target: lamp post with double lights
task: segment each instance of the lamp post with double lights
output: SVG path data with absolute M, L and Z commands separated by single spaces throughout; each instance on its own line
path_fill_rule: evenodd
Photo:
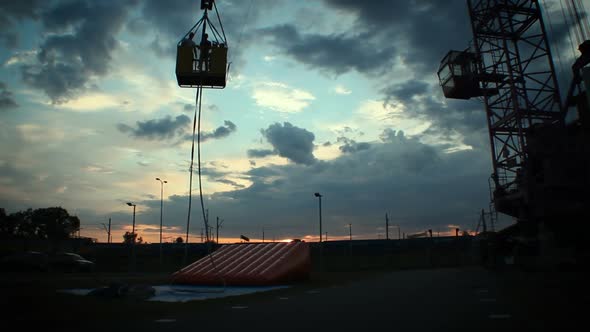
M 163 219 L 163 187 L 166 182 L 168 181 L 157 178 L 155 179 L 161 183 L 161 197 L 160 226 L 160 249 L 159 247 L 160 255 L 160 266 L 162 263 L 162 239 Z

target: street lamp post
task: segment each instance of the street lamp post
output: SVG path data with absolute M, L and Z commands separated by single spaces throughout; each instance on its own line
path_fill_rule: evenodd
M 136 204 L 135 204 L 128 202 L 127 204 L 128 206 L 132 206 L 133 208 L 133 219 L 132 230 L 132 234 L 135 235 L 135 218 Z
M 135 241 L 136 237 L 135 232 L 135 218 L 136 204 L 129 202 L 126 204 L 133 207 L 133 218 L 132 231 L 131 238 L 132 242 L 131 247 L 131 265 L 130 269 L 133 273 L 135 269 Z
M 320 237 L 319 242 L 322 242 L 322 217 L 321 200 L 322 196 L 320 193 L 316 192 L 314 195 L 319 198 L 319 231 Z
M 163 218 L 163 185 L 168 182 L 159 178 L 157 178 L 155 179 L 161 183 L 161 202 L 160 221 L 160 246 L 159 250 L 160 252 L 160 266 L 162 263 L 162 238 Z

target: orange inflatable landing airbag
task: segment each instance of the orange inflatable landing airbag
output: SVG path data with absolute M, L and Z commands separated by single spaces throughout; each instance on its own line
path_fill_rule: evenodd
M 228 285 L 273 285 L 306 279 L 309 275 L 311 267 L 310 246 L 304 242 L 291 242 L 289 243 L 268 243 L 223 245 L 210 256 L 206 256 L 178 271 L 173 274 L 173 283 L 178 284 L 213 285 L 220 285 L 224 283 Z

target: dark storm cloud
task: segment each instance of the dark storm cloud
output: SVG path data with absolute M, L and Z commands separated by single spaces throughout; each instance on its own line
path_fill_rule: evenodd
M 367 34 L 357 34 L 353 35 L 339 34 L 334 35 L 300 34 L 296 27 L 292 25 L 283 25 L 259 30 L 260 35 L 270 38 L 270 42 L 298 61 L 314 68 L 324 69 L 336 74 L 341 74 L 354 69 L 360 72 L 373 72 L 384 67 L 392 61 L 391 55 L 394 51 L 391 44 L 379 45 L 371 43 L 371 37 Z
M 206 132 L 201 135 L 202 142 L 211 139 L 219 139 L 224 138 L 228 136 L 232 133 L 236 131 L 237 129 L 236 125 L 233 122 L 226 120 L 223 126 L 220 126 L 213 131 L 211 132 Z
M 431 123 L 430 127 L 420 135 L 429 135 L 450 140 L 458 134 L 462 135 L 466 144 L 479 147 L 485 146 L 487 130 L 486 116 L 481 103 L 477 100 L 465 100 L 443 99 L 438 85 L 419 80 L 409 80 L 404 82 L 391 85 L 381 91 L 384 96 L 384 103 L 394 105 L 401 104 L 405 106 L 405 111 L 401 116 L 406 118 L 423 120 Z M 391 116 L 400 116 L 396 113 L 392 113 Z
M 324 226 L 334 235 L 345 235 L 344 225 L 350 222 L 356 225 L 359 234 L 374 234 L 375 227 L 381 225 L 384 212 L 388 212 L 407 231 L 417 231 L 430 228 L 443 227 L 451 223 L 466 229 L 474 226 L 479 208 L 488 205 L 487 183 L 488 169 L 488 154 L 484 151 L 473 150 L 447 154 L 439 147 L 424 145 L 414 138 L 408 138 L 400 131 L 388 130 L 381 134 L 382 142 L 372 142 L 368 149 L 343 155 L 331 161 L 318 161 L 308 166 L 299 164 L 275 165 L 254 168 L 244 174 L 252 183 L 246 188 L 206 195 L 207 208 L 213 214 L 232 221 L 231 231 L 226 235 L 252 234 L 263 219 L 269 229 L 291 236 L 314 234 L 317 224 L 317 201 L 312 194 L 319 190 L 324 196 Z M 178 220 L 182 220 L 186 207 L 186 197 L 178 196 L 166 203 L 172 214 L 178 213 Z M 154 224 L 159 219 L 159 206 L 154 205 L 153 216 Z M 176 220 L 174 215 L 169 215 L 170 220 Z
M 245 188 L 245 186 L 234 181 L 226 179 L 215 179 L 214 181 L 216 182 L 230 185 L 236 188 Z
M 17 24 L 21 21 L 27 19 L 37 19 L 40 11 L 47 5 L 47 1 L 37 0 L 25 0 L 21 1 L 7 0 L 0 0 L 0 40 L 9 48 L 15 48 L 18 44 L 19 40 L 19 36 L 16 30 Z
M 0 15 L 6 15 L 13 19 L 17 19 L 34 18 L 38 16 L 38 13 L 43 4 L 47 2 L 43 0 L 20 0 L 16 1 L 12 0 L 0 0 Z
M 245 186 L 227 178 L 232 176 L 232 173 L 223 169 L 227 169 L 227 166 L 220 164 L 216 162 L 210 162 L 205 165 L 201 167 L 201 176 L 205 177 L 211 181 L 230 185 L 236 188 L 244 188 Z M 196 166 L 193 172 L 195 176 L 198 176 L 198 169 Z
M 189 127 L 191 120 L 187 115 L 178 115 L 174 120 L 170 116 L 160 119 L 156 119 L 145 121 L 137 121 L 137 127 L 134 128 L 125 124 L 118 124 L 117 127 L 121 132 L 129 134 L 137 138 L 143 138 L 151 140 L 160 140 L 173 138 L 185 134 Z
M 16 108 L 18 107 L 18 104 L 14 101 L 12 92 L 8 90 L 7 86 L 2 82 L 0 82 L 0 111 L 3 111 Z
M 432 72 L 437 66 L 442 56 L 451 48 L 464 48 L 472 37 L 470 28 L 468 11 L 465 1 L 461 0 L 440 1 L 436 0 L 406 1 L 389 1 L 385 0 L 371 1 L 337 0 L 324 0 L 329 6 L 352 13 L 356 14 L 358 18 L 356 29 L 365 29 L 375 35 L 381 42 L 390 44 L 398 42 L 403 43 L 404 47 L 397 48 L 395 53 L 391 53 L 389 57 L 402 56 L 405 63 L 424 74 Z
M 171 43 L 167 43 L 164 41 L 158 36 L 157 35 L 149 45 L 148 44 L 149 49 L 153 50 L 154 52 L 157 56 L 162 58 L 171 57 L 175 56 L 176 52 L 176 44 Z
M 44 91 L 54 103 L 64 102 L 86 89 L 92 77 L 104 75 L 108 72 L 113 50 L 118 46 L 116 36 L 124 24 L 130 9 L 136 1 L 102 1 L 98 2 L 88 1 L 65 2 L 59 3 L 41 13 L 39 18 L 47 32 L 52 32 L 41 43 L 36 64 L 21 66 L 24 81 L 31 86 Z
M 354 153 L 360 151 L 369 149 L 371 145 L 367 142 L 361 142 L 359 143 L 352 139 L 351 139 L 344 137 L 338 137 L 337 142 L 342 144 L 344 145 L 339 146 L 340 151 L 344 153 Z
M 0 176 L 8 180 L 9 183 L 6 185 L 12 185 L 21 184 L 27 187 L 31 186 L 35 181 L 31 175 L 28 169 L 24 169 L 10 162 L 4 161 L 0 163 Z
M 315 135 L 305 129 L 294 126 L 288 121 L 283 124 L 277 123 L 271 125 L 266 129 L 261 130 L 262 136 L 273 146 L 275 154 L 286 158 L 298 164 L 312 165 L 316 160 L 313 154 Z M 249 151 L 249 156 L 259 155 L 266 156 L 268 151 L 262 150 L 253 150 Z
M 392 85 L 387 88 L 383 90 L 383 94 L 387 97 L 386 102 L 388 102 L 392 97 L 404 103 L 411 102 L 413 97 L 422 95 L 426 94 L 429 90 L 429 84 L 425 82 L 417 80 L 409 80 L 402 83 Z
M 472 103 L 461 104 L 454 101 L 443 101 L 439 86 L 433 84 L 440 61 L 449 49 L 464 49 L 472 37 L 466 3 L 462 0 L 440 1 L 431 0 L 413 1 L 380 1 L 324 0 L 328 7 L 354 15 L 355 23 L 348 29 L 330 34 L 304 33 L 298 25 L 277 25 L 261 30 L 262 34 L 284 53 L 299 62 L 322 71 L 339 74 L 351 71 L 356 71 L 372 79 L 386 103 L 406 105 L 405 117 L 432 122 L 430 132 L 449 137 L 458 133 L 468 137 L 485 126 L 485 118 Z M 390 84 L 389 75 L 402 68 L 411 70 L 412 75 L 405 83 L 402 76 Z
M 457 0 L 446 1 L 426 0 L 417 2 L 407 1 L 384 1 L 324 0 L 329 7 L 354 14 L 357 20 L 348 30 L 331 34 L 301 33 L 295 25 L 279 25 L 258 30 L 263 35 L 270 39 L 271 43 L 296 60 L 311 67 L 337 74 L 341 74 L 353 70 L 369 75 L 380 74 L 391 69 L 394 60 L 401 58 L 405 65 L 409 65 L 419 75 L 430 75 L 435 71 L 442 56 L 451 48 L 464 49 L 471 37 L 470 25 L 465 1 Z
M 223 126 L 218 126 L 215 130 L 208 132 L 201 132 L 200 138 L 201 142 L 204 142 L 213 139 L 221 139 L 227 137 L 233 133 L 237 130 L 237 126 L 232 122 L 226 119 Z M 192 133 L 189 133 L 184 136 L 184 140 L 188 141 L 192 141 L 193 137 Z M 195 136 L 195 142 L 197 139 L 196 134 Z
M 265 149 L 251 149 L 247 150 L 247 156 L 250 158 L 263 158 L 271 155 L 275 155 L 277 153 L 273 150 Z

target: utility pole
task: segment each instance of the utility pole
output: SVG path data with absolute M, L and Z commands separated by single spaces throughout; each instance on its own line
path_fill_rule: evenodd
M 386 239 L 389 240 L 389 222 L 388 215 L 386 212 L 385 216 L 386 222 Z
M 220 224 L 219 219 L 219 218 L 217 215 L 216 220 L 216 233 L 217 239 L 216 237 L 217 241 L 216 241 L 218 245 L 219 243 L 219 228 L 222 227 L 223 222 L 224 220 L 222 219 Z
M 101 224 L 107 233 L 107 243 L 111 243 L 111 218 L 109 218 L 109 220 L 108 229 L 107 226 L 103 223 L 101 223 Z
M 209 211 L 210 210 L 206 209 L 206 215 L 205 219 L 206 229 L 206 240 L 208 243 L 211 239 L 212 235 L 210 234 L 211 230 L 211 226 L 209 226 Z
M 264 244 L 265 240 L 265 236 L 264 227 L 262 227 L 262 241 Z
M 352 241 L 352 226 L 351 224 L 347 225 L 349 226 L 349 240 Z
M 201 238 L 201 243 L 203 243 L 203 239 L 204 235 L 203 228 L 201 228 L 200 236 Z

